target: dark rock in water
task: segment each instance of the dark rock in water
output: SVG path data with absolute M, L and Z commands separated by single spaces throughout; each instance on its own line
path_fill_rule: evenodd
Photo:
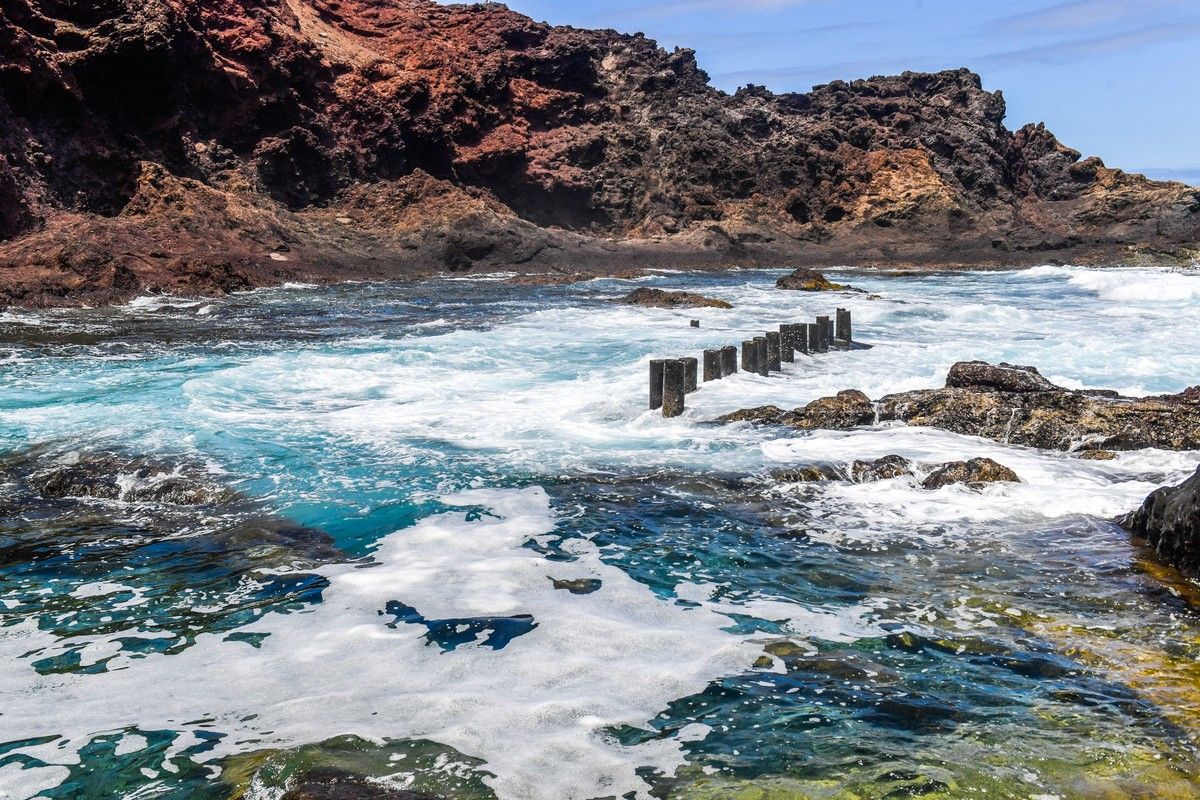
M 1028 392 L 1065 391 L 1043 377 L 1034 366 L 1019 366 L 1003 363 L 996 365 L 981 361 L 955 363 L 951 368 L 945 384 L 947 388 L 969 388 L 1011 392 Z
M 759 424 L 775 424 L 781 422 L 785 412 L 777 406 L 770 405 L 755 408 L 739 410 L 719 417 L 715 421 L 724 423 L 743 422 L 749 422 Z
M 818 398 L 801 408 L 781 416 L 778 421 L 795 428 L 803 430 L 830 429 L 848 429 L 871 424 L 875 421 L 875 409 L 869 398 L 863 392 L 856 390 L 844 390 L 831 397 Z
M 901 456 L 892 454 L 870 461 L 858 460 L 854 461 L 850 468 L 850 477 L 857 483 L 864 483 L 913 475 L 912 463 Z
M 390 787 L 382 783 L 339 769 L 326 767 L 313 769 L 306 772 L 285 792 L 281 795 L 280 800 L 445 800 L 444 796 L 408 791 Z
M 660 308 L 686 308 L 707 307 L 723 309 L 730 309 L 734 307 L 727 302 L 694 293 L 678 291 L 668 291 L 659 289 L 643 287 L 636 290 L 615 302 L 627 305 Z
M 974 458 L 967 461 L 958 461 L 946 463 L 925 478 L 921 485 L 926 489 L 937 489 L 948 485 L 960 483 L 975 487 L 988 483 L 1001 482 L 1020 482 L 1019 477 L 1009 468 L 989 458 Z
M 1085 460 L 1108 461 L 1113 460 L 1117 458 L 1117 454 L 1109 450 L 1097 449 L 1092 450 L 1086 450 L 1079 453 L 1078 458 Z
M 559 579 L 549 578 L 552 582 L 553 586 L 556 590 L 564 590 L 576 595 L 585 595 L 593 593 L 599 590 L 602 585 L 602 581 L 598 579 Z
M 831 282 L 819 271 L 806 268 L 800 268 L 789 274 L 778 279 L 775 286 L 780 289 L 811 292 L 832 291 L 861 291 L 848 286 Z
M 845 474 L 838 466 L 826 463 L 815 463 L 805 465 L 795 466 L 772 472 L 771 476 L 774 480 L 785 483 L 819 482 L 845 480 Z
M 1139 508 L 1121 520 L 1122 526 L 1149 544 L 1163 561 L 1191 575 L 1200 574 L 1200 468 L 1194 475 L 1177 486 L 1160 488 L 1151 493 Z
M 727 421 L 752 413 L 756 422 L 784 424 L 801 430 L 824 429 L 849 429 L 878 422 L 900 422 L 1045 449 L 1122 451 L 1149 448 L 1176 450 L 1200 449 L 1200 406 L 1194 392 L 1155 397 L 1127 398 L 1108 392 L 1066 390 L 1051 383 L 1030 367 L 967 362 L 953 366 L 945 388 L 912 391 L 886 396 L 873 404 L 861 392 L 850 390 L 817 400 L 791 412 L 766 413 L 769 408 L 729 413 L 717 421 Z
M 46 499 L 83 498 L 118 500 L 130 502 L 153 502 L 187 506 L 226 502 L 234 498 L 233 492 L 222 486 L 192 464 L 184 465 L 158 460 L 128 457 L 110 453 L 84 454 L 72 462 L 52 467 L 33 481 Z

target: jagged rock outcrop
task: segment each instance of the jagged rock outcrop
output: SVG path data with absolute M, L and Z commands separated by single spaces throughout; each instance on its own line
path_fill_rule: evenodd
M 780 289 L 798 291 L 816 292 L 827 291 L 860 291 L 848 286 L 830 281 L 819 271 L 809 268 L 800 268 L 787 275 L 780 277 L 776 282 L 776 287 Z
M 1177 486 L 1159 488 L 1147 497 L 1142 506 L 1124 518 L 1121 524 L 1136 536 L 1145 540 L 1161 560 L 1185 572 L 1195 575 L 1200 574 L 1200 468 L 1195 474 Z
M 873 403 L 858 390 L 845 390 L 832 397 L 820 398 L 790 412 L 772 406 L 736 412 L 718 418 L 723 422 L 747 421 L 786 425 L 800 430 L 853 428 L 874 423 L 900 422 L 988 438 L 1000 442 L 1067 451 L 1118 451 L 1154 448 L 1173 450 L 1200 450 L 1200 398 L 1194 388 L 1176 395 L 1136 398 L 1121 397 L 1114 391 L 1073 391 L 1052 384 L 1032 367 L 962 361 L 951 368 L 945 388 L 912 391 L 886 396 Z
M 1004 128 L 1004 99 L 967 70 L 832 82 L 805 94 L 777 94 L 750 85 L 731 95 L 713 89 L 689 50 L 666 51 L 642 36 L 544 25 L 495 4 L 444 6 L 429 0 L 106 0 L 94 3 L 12 0 L 0 9 L 0 301 L 33 304 L 105 302 L 153 290 L 222 291 L 284 280 L 412 275 L 441 270 L 605 271 L 613 268 L 806 264 L 1029 264 L 1055 257 L 1080 263 L 1142 257 L 1184 257 L 1195 248 L 1200 228 L 1200 190 L 1122 173 L 1061 145 L 1044 127 Z

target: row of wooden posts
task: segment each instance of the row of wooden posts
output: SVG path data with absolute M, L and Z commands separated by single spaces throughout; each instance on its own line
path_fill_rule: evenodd
M 772 372 L 782 372 L 782 363 L 795 361 L 795 352 L 808 354 L 827 353 L 831 348 L 842 349 L 852 344 L 852 326 L 850 310 L 838 308 L 833 320 L 828 316 L 818 316 L 813 323 L 780 324 L 778 332 L 773 331 L 741 342 L 741 371 L 767 376 Z M 684 413 L 685 395 L 698 390 L 700 361 L 694 356 L 674 359 L 651 359 L 649 369 L 649 406 L 652 411 L 661 408 L 664 417 L 675 417 Z M 738 372 L 738 348 L 732 344 L 721 348 L 705 350 L 703 354 L 703 382 L 722 379 Z M 692 320 L 692 327 L 698 327 L 698 321 Z

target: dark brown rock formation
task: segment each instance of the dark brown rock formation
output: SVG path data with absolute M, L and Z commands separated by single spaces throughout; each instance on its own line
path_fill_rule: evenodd
M 901 456 L 892 454 L 871 461 L 857 460 L 852 463 L 850 469 L 850 474 L 855 483 L 864 483 L 913 475 L 912 463 L 907 459 Z
M 926 477 L 922 484 L 924 489 L 935 489 L 954 484 L 965 484 L 972 487 L 978 487 L 986 483 L 1003 482 L 1020 482 L 1018 476 L 1009 468 L 989 458 L 973 458 L 966 461 L 957 461 L 944 464 Z
M 621 304 L 645 307 L 664 308 L 689 308 L 708 307 L 722 309 L 730 309 L 734 307 L 728 302 L 694 293 L 678 291 L 669 291 L 652 288 L 639 288 L 616 301 Z
M 1196 474 L 1177 486 L 1160 488 L 1149 495 L 1141 507 L 1124 518 L 1121 524 L 1136 536 L 1146 541 L 1163 561 L 1191 575 L 1200 574 L 1200 468 Z
M 826 291 L 861 291 L 848 286 L 831 282 L 819 271 L 808 268 L 799 268 L 789 274 L 778 279 L 776 283 L 778 289 L 815 292 Z
M 494 4 L 443 6 L 429 0 L 106 0 L 92 3 L 10 0 L 0 6 L 0 304 L 104 303 L 148 291 L 220 292 L 286 280 L 417 275 L 448 269 L 596 272 L 628 267 L 841 264 L 1031 264 L 1053 257 L 1082 263 L 1146 257 L 1187 257 L 1200 232 L 1200 190 L 1123 173 L 1065 147 L 1042 127 L 1004 128 L 1005 102 L 966 70 L 832 82 L 805 94 L 776 94 L 754 86 L 730 95 L 714 90 L 688 50 L 667 51 L 642 36 L 546 26 Z
M 719 418 L 718 422 L 748 421 L 781 424 L 802 430 L 823 429 L 847 429 L 877 422 L 900 422 L 988 438 L 1000 442 L 1067 451 L 1109 450 L 1116 451 L 1156 448 L 1172 450 L 1200 450 L 1200 402 L 1194 389 L 1170 396 L 1124 398 L 1111 391 L 1072 391 L 1053 385 L 1031 367 L 965 362 L 952 366 L 945 388 L 913 391 L 886 396 L 874 403 L 857 390 L 847 390 L 788 412 L 772 406 L 729 414 Z

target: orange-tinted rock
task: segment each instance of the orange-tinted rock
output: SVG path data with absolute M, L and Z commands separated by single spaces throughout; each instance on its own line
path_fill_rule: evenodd
M 92 3 L 11 0 L 0 12 L 0 302 L 73 303 L 121 299 L 150 287 L 208 293 L 287 280 L 416 275 L 443 270 L 608 272 L 633 268 L 861 264 L 1033 264 L 1055 258 L 1085 264 L 1148 255 L 1186 256 L 1200 236 L 1200 190 L 1128 175 L 1062 146 L 1043 126 L 1006 130 L 1003 99 L 966 70 L 833 82 L 805 94 L 776 95 L 756 86 L 728 95 L 713 89 L 689 50 L 667 52 L 645 37 L 543 25 L 496 4 L 442 5 L 429 0 L 108 0 Z

